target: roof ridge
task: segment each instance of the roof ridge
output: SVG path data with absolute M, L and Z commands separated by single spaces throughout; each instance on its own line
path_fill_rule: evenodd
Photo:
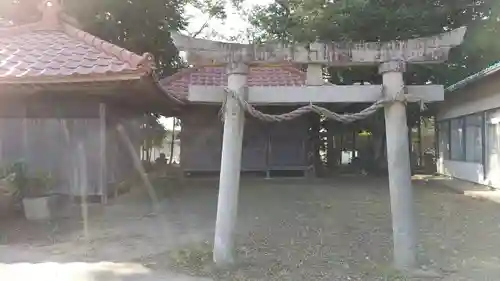
M 154 58 L 152 54 L 145 52 L 142 56 L 99 38 L 78 28 L 70 23 L 77 22 L 73 18 L 62 12 L 60 6 L 54 4 L 58 1 L 43 0 L 38 8 L 42 11 L 42 17 L 37 22 L 5 27 L 0 27 L 0 37 L 19 35 L 24 33 L 40 31 L 61 31 L 76 39 L 84 42 L 111 56 L 113 56 L 127 63 L 132 67 L 143 71 L 151 75 L 155 67 Z M 49 6 L 48 3 L 54 3 Z
M 125 62 L 129 63 L 132 67 L 141 69 L 148 73 L 152 73 L 155 67 L 154 56 L 150 53 L 144 53 L 142 56 L 128 50 L 119 46 L 109 42 L 97 37 L 70 24 L 66 22 L 61 22 L 62 27 L 64 32 L 70 36 L 86 43 L 109 55 L 116 57 Z

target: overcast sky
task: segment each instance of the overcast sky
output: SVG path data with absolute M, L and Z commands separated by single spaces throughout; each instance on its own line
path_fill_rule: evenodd
M 209 28 L 206 29 L 207 33 L 210 30 L 215 30 L 219 33 L 227 37 L 231 36 L 235 36 L 242 33 L 244 31 L 250 26 L 246 20 L 242 18 L 229 2 L 226 6 L 226 10 L 228 15 L 227 21 L 223 22 L 219 20 L 211 20 Z M 198 31 L 208 18 L 208 16 L 203 14 L 198 10 L 190 6 L 186 8 L 186 12 L 188 16 L 193 16 L 189 21 L 188 32 L 192 33 Z M 248 10 L 257 5 L 265 5 L 274 1 L 272 0 L 245 0 L 243 3 L 243 10 Z

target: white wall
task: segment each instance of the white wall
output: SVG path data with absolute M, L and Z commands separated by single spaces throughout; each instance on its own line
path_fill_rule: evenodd
M 471 182 L 489 186 L 495 188 L 500 189 L 500 169 L 493 169 L 499 171 L 497 172 L 493 171 L 484 176 L 484 172 L 483 165 L 478 163 L 474 163 L 446 160 L 440 159 L 437 163 L 437 172 L 440 174 Z
M 486 184 L 484 180 L 484 172 L 483 165 L 478 163 L 474 163 L 446 160 L 440 159 L 437 163 L 437 169 L 438 173 L 460 179 L 476 183 L 482 184 Z

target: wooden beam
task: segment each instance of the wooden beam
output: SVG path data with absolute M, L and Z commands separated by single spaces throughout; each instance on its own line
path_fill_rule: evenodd
M 248 94 L 248 101 L 252 104 L 289 105 L 315 103 L 370 103 L 382 99 L 382 85 L 351 85 L 347 86 L 337 85 L 332 86 L 314 86 L 292 87 L 250 87 Z M 221 103 L 225 94 L 223 88 L 218 86 L 190 86 L 188 100 L 192 102 L 201 103 Z M 411 96 L 420 98 L 426 102 L 444 101 L 444 87 L 441 85 L 425 85 L 423 86 L 408 86 L 408 92 Z

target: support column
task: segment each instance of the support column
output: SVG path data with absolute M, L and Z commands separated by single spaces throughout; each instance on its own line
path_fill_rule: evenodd
M 356 150 L 357 152 L 356 145 L 356 139 L 357 131 L 356 127 L 353 128 L 352 137 L 352 159 L 355 159 L 356 157 Z
M 416 265 L 416 231 L 414 215 L 413 194 L 411 180 L 411 176 L 407 120 L 406 111 L 406 105 L 402 102 L 397 101 L 390 104 L 385 107 L 386 134 L 387 142 L 387 157 L 389 177 L 390 198 L 392 218 L 394 251 L 394 263 L 396 268 L 405 271 L 415 269 Z M 390 98 L 395 98 L 402 90 L 404 86 L 403 73 L 405 70 L 405 63 L 401 61 L 392 61 L 381 64 L 379 71 L 383 76 L 383 84 L 385 88 L 385 95 Z
M 29 138 L 28 133 L 29 135 L 28 120 L 28 112 L 27 105 L 24 105 L 24 115 L 22 121 L 22 147 L 23 151 L 22 156 L 23 154 L 23 159 L 22 159 L 24 163 L 25 164 L 29 166 L 30 151 L 29 146 Z
M 266 147 L 266 179 L 271 179 L 270 175 L 271 169 L 271 162 L 272 144 L 271 134 L 270 131 L 271 131 L 269 125 L 266 129 L 267 138 Z
M 5 127 L 4 123 L 5 121 L 1 116 L 0 118 L 0 164 L 2 167 L 6 167 L 6 165 L 4 157 L 3 143 L 4 143 L 6 133 L 5 132 Z
M 87 242 L 89 238 L 89 233 L 88 206 L 87 202 L 88 194 L 88 189 L 89 181 L 88 181 L 87 152 L 83 143 L 84 142 L 79 141 L 77 148 L 77 164 L 79 168 L 78 171 L 78 177 L 79 181 L 78 184 L 80 188 L 79 193 L 81 201 L 81 208 L 83 223 L 83 236 Z
M 107 148 L 106 150 L 107 143 L 106 130 L 107 132 L 106 123 L 106 106 L 104 103 L 100 103 L 99 108 L 100 131 L 99 134 L 99 160 L 100 164 L 99 175 L 99 188 L 101 195 L 101 204 L 107 204 L 108 194 L 107 186 L 108 182 L 107 177 Z
M 423 167 L 423 152 L 422 133 L 422 125 L 423 119 L 421 115 L 420 113 L 419 117 L 418 128 L 418 165 L 421 170 Z
M 229 264 L 234 262 L 233 252 L 234 250 L 234 232 L 237 216 L 238 198 L 240 178 L 240 174 L 244 125 L 244 112 L 233 98 L 228 97 L 226 105 L 225 112 L 220 178 L 215 236 L 213 256 L 215 262 L 220 265 Z M 245 90 L 242 88 L 247 86 L 248 65 L 242 62 L 233 62 L 228 65 L 228 89 L 235 91 L 240 95 L 244 95 Z

